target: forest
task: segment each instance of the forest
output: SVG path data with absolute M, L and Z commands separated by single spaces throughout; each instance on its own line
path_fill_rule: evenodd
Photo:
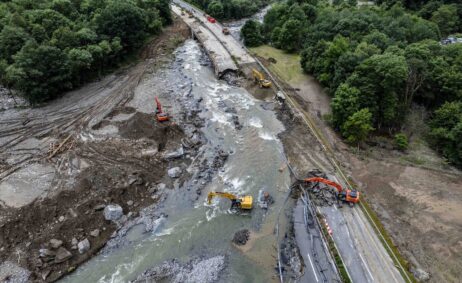
M 108 68 L 114 67 L 143 44 L 147 38 L 160 32 L 163 25 L 171 23 L 171 17 L 168 0 L 14 0 L 0 2 L 0 85 L 19 91 L 33 104 L 39 103 L 59 96 L 64 91 L 72 89 L 98 77 Z
M 196 6 L 205 11 L 212 16 L 220 20 L 239 19 L 251 16 L 257 12 L 263 7 L 267 5 L 271 1 L 267 0 L 186 0 Z
M 263 24 L 253 21 L 247 21 L 241 32 L 244 42 L 248 46 L 268 44 L 288 52 L 297 52 L 301 54 L 301 66 L 305 72 L 315 76 L 332 98 L 332 115 L 330 119 L 333 126 L 349 143 L 358 144 L 366 140 L 371 134 L 392 136 L 401 149 L 407 148 L 407 136 L 402 133 L 402 127 L 411 108 L 417 105 L 425 108 L 430 114 L 424 120 L 430 128 L 426 136 L 429 142 L 452 163 L 462 166 L 462 82 L 462 43 L 441 44 L 440 40 L 449 36 L 462 38 L 462 4 L 455 1 L 380 1 L 376 5 L 359 6 L 356 0 L 334 0 L 332 5 L 320 0 L 290 0 L 274 4 L 265 17 Z

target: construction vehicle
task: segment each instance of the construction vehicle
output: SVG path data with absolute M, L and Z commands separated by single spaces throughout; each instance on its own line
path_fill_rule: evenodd
M 226 27 L 225 26 L 222 30 L 222 33 L 225 35 L 229 35 L 230 33 L 229 29 Z
M 170 120 L 168 114 L 163 112 L 161 104 L 157 97 L 155 97 L 155 101 L 157 106 L 156 113 L 156 118 L 158 122 L 162 122 Z
M 271 81 L 265 79 L 262 73 L 255 69 L 252 69 L 252 72 L 254 80 L 259 84 L 261 88 L 268 88 L 272 86 L 272 85 Z
M 302 180 L 304 184 L 315 183 L 317 182 L 326 184 L 327 185 L 333 187 L 337 190 L 337 194 L 336 194 L 339 204 L 342 202 L 348 203 L 351 206 L 355 205 L 354 204 L 359 202 L 360 198 L 360 194 L 358 191 L 351 189 L 343 189 L 341 185 L 333 181 L 331 181 L 327 179 L 319 177 L 310 177 L 312 178 L 307 178 Z
M 212 199 L 216 196 L 229 199 L 232 201 L 231 208 L 232 209 L 237 209 L 248 210 L 252 209 L 253 202 L 253 198 L 252 196 L 248 196 L 238 197 L 230 193 L 224 192 L 209 192 L 207 199 L 209 205 L 210 204 L 211 204 Z

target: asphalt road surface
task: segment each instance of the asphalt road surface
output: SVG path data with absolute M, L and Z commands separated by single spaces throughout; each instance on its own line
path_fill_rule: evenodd
M 299 280 L 299 282 L 340 282 L 340 281 L 327 248 L 322 239 L 321 233 L 314 219 L 315 216 L 312 210 L 300 198 L 294 210 L 294 226 L 296 242 L 299 248 L 300 253 L 304 259 L 305 267 L 303 276 Z

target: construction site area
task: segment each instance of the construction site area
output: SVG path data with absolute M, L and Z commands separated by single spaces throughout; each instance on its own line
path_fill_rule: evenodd
M 427 167 L 405 162 L 400 154 L 383 146 L 372 152 L 358 152 L 346 145 L 320 116 L 330 111 L 329 99 L 316 82 L 292 84 L 270 69 L 276 59 L 252 55 L 234 35 L 238 24 L 229 23 L 229 29 L 201 11 L 179 0 L 175 0 L 172 6 L 175 21 L 140 51 L 138 61 L 43 106 L 34 108 L 23 106 L 0 111 L 0 282 L 223 282 L 460 282 L 462 265 L 462 173 L 423 149 L 415 153 L 432 159 Z

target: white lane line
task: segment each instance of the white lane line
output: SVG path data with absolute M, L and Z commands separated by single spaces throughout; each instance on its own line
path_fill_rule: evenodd
M 319 282 L 317 275 L 316 276 L 316 271 L 312 262 L 311 258 L 309 254 L 306 255 L 308 256 L 312 269 L 313 269 L 313 273 L 314 273 L 316 281 Z
M 372 281 L 375 281 L 374 277 L 372 276 L 371 272 L 368 267 L 368 266 L 364 260 L 361 254 L 362 253 L 358 253 L 361 259 L 361 260 L 363 263 L 369 275 L 372 279 Z

